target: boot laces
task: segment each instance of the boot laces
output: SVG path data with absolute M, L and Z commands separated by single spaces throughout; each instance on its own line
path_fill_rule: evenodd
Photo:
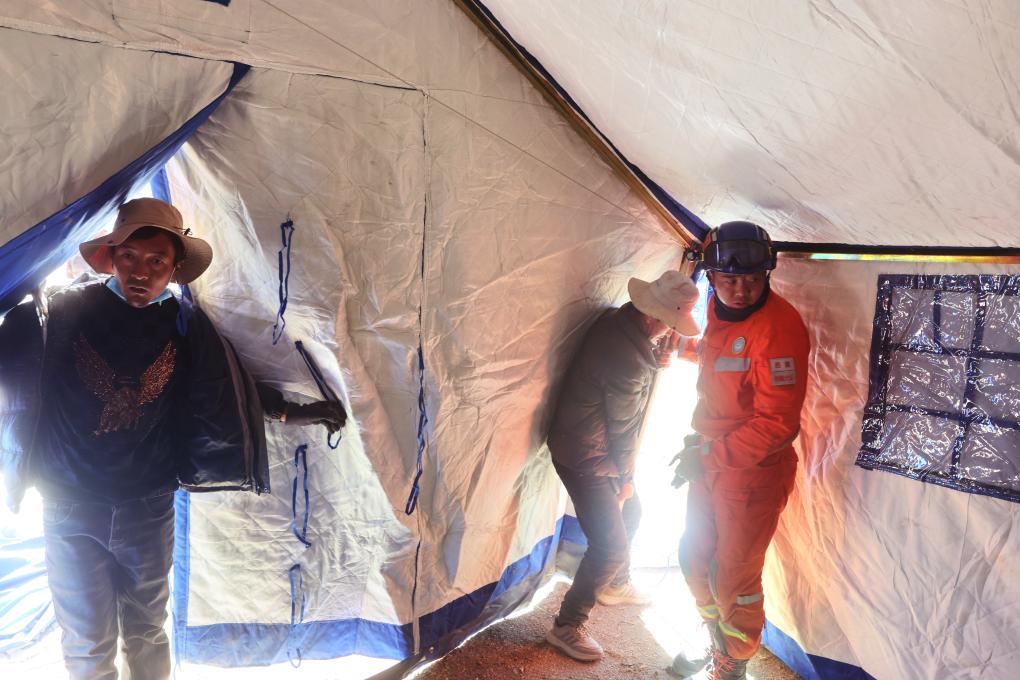
M 714 680 L 718 678 L 724 678 L 726 674 L 733 673 L 736 669 L 737 660 L 727 654 L 713 645 L 712 650 L 711 670 L 712 672 L 711 678 Z

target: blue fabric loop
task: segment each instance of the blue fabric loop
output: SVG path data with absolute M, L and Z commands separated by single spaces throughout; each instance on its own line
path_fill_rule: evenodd
M 286 310 L 289 296 L 289 277 L 291 269 L 291 246 L 295 229 L 292 221 L 289 217 L 280 226 L 282 246 L 278 252 L 279 304 L 276 320 L 273 327 L 273 344 L 276 345 L 283 334 L 286 326 L 284 315 Z
M 288 631 L 288 638 L 292 637 L 295 627 L 303 622 L 305 611 L 305 598 L 300 564 L 294 564 L 288 571 L 291 595 L 291 614 L 290 627 Z M 295 645 L 292 650 L 290 640 L 288 640 L 287 656 L 292 666 L 296 668 L 300 666 L 302 659 L 300 646 Z
M 423 471 L 423 456 L 425 445 L 425 430 L 428 423 L 427 411 L 425 405 L 424 382 L 424 364 L 423 349 L 419 343 L 418 352 L 419 388 L 418 402 L 419 414 L 417 433 L 417 441 L 418 447 L 417 451 L 416 472 L 405 508 L 405 513 L 410 516 L 415 511 L 420 491 L 420 481 Z
M 336 393 L 326 381 L 321 371 L 308 352 L 301 341 L 296 341 L 295 346 L 307 366 L 312 377 L 324 400 L 343 405 L 342 401 Z M 327 433 L 327 445 L 332 449 L 337 449 L 342 441 L 342 431 L 336 431 L 337 438 L 335 444 L 332 440 L 332 434 Z
M 292 485 L 292 518 L 291 529 L 296 538 L 307 548 L 313 545 L 307 539 L 307 530 L 310 510 L 310 506 L 308 485 L 307 444 L 301 444 L 295 449 L 294 458 L 294 468 L 295 474 Z M 304 509 L 302 526 L 299 532 L 297 525 L 297 500 L 298 478 L 301 473 L 304 498 Z M 298 471 L 303 468 L 303 474 Z

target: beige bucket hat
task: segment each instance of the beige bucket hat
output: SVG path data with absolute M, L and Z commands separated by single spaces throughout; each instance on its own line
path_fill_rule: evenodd
M 699 292 L 695 284 L 686 276 L 675 270 L 665 272 L 654 281 L 650 283 L 637 278 L 631 278 L 627 284 L 632 303 L 639 311 L 664 323 L 685 336 L 696 336 L 702 332 L 691 314 L 698 300 Z
M 174 206 L 155 198 L 139 198 L 127 202 L 120 206 L 115 226 L 112 233 L 80 244 L 79 249 L 84 260 L 98 273 L 113 274 L 112 248 L 123 243 L 137 230 L 149 226 L 164 230 L 179 238 L 185 249 L 171 281 L 181 284 L 189 283 L 202 274 L 210 265 L 213 255 L 212 248 L 208 242 L 190 235 L 190 229 L 184 229 L 182 215 Z

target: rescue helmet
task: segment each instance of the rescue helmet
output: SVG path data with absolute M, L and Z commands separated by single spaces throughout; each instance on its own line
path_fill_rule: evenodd
M 750 274 L 775 269 L 777 261 L 777 253 L 771 239 L 765 229 L 753 223 L 745 221 L 729 221 L 711 230 L 705 240 L 701 260 L 705 269 L 730 274 Z

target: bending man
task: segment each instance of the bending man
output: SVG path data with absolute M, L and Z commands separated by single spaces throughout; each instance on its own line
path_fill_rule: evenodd
M 572 501 L 588 546 L 546 640 L 573 659 L 590 662 L 601 658 L 604 650 L 583 626 L 597 599 L 604 604 L 637 604 L 647 601 L 629 582 L 629 535 L 636 527 L 639 512 L 632 480 L 641 431 L 656 372 L 668 361 L 678 339 L 672 328 L 685 335 L 695 335 L 700 331 L 689 314 L 699 295 L 692 281 L 675 271 L 666 272 L 651 284 L 632 278 L 629 286 L 632 302 L 605 312 L 589 330 L 566 375 L 548 441 L 554 465 Z

